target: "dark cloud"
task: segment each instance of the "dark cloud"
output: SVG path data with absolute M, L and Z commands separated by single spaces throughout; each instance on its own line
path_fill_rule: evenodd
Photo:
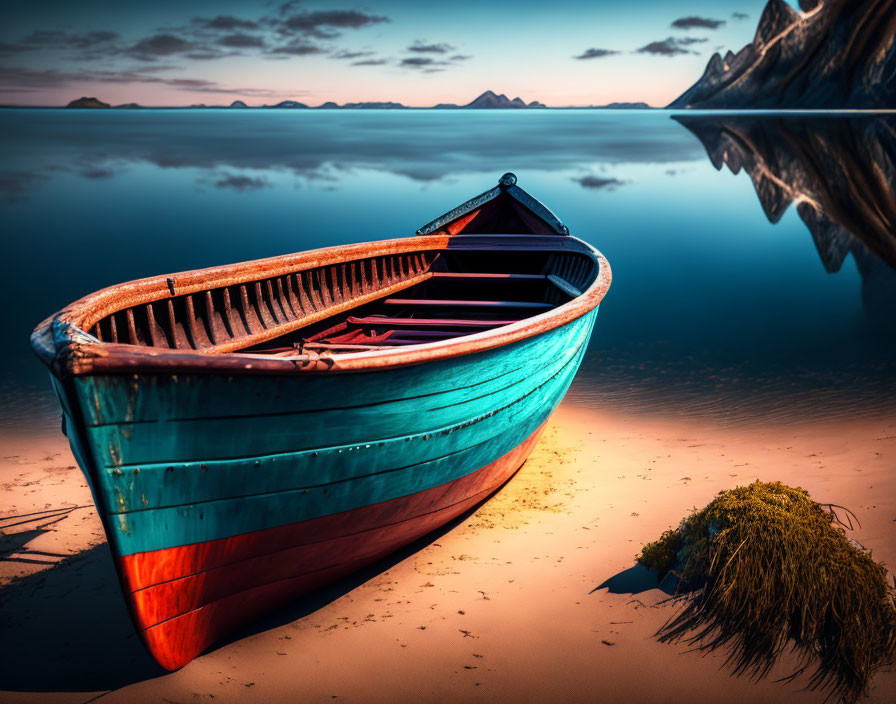
M 749 14 L 748 13 L 740 12 L 734 12 L 733 14 L 732 12 L 732 17 L 737 20 L 745 20 L 749 18 Z
M 259 177 L 251 177 L 243 175 L 235 175 L 231 174 L 222 177 L 215 181 L 214 185 L 219 188 L 226 188 L 242 192 L 247 192 L 256 190 L 267 187 L 271 185 L 266 179 Z
M 319 11 L 305 11 L 275 20 L 274 24 L 278 32 L 282 34 L 302 34 L 319 38 L 331 39 L 340 35 L 340 30 L 349 29 L 358 29 L 375 24 L 391 21 L 387 17 L 369 14 L 355 10 L 323 10 Z
M 574 58 L 582 60 L 598 58 L 602 58 L 613 55 L 618 54 L 618 51 L 599 48 L 589 48 L 579 55 L 574 57 Z
M 22 44 L 12 44 L 4 42 L 0 42 L 0 55 L 8 55 L 20 53 L 26 51 L 31 51 L 35 47 Z
M 220 37 L 216 42 L 219 45 L 231 48 L 261 48 L 265 46 L 263 39 L 260 37 L 243 33 L 235 33 Z
M 373 55 L 376 52 L 370 51 L 358 51 L 342 50 L 332 54 L 332 58 L 348 60 L 361 58 Z
M 265 89 L 247 88 L 230 88 L 206 79 L 180 78 L 169 78 L 156 75 L 159 71 L 142 70 L 136 71 L 131 70 L 115 71 L 106 70 L 75 72 L 63 72 L 54 70 L 36 71 L 27 69 L 5 68 L 0 67 L 0 92 L 24 92 L 49 88 L 55 88 L 84 83 L 103 83 L 122 84 L 131 83 L 158 84 L 170 86 L 178 90 L 263 97 L 274 95 L 273 91 Z M 164 70 L 170 70 L 174 67 L 159 67 Z
M 84 177 L 93 180 L 109 179 L 116 174 L 111 168 L 95 167 L 91 167 L 79 172 Z
M 388 60 L 384 59 L 366 59 L 364 60 L 356 61 L 351 64 L 353 66 L 378 66 L 388 64 Z
M 236 52 L 226 52 L 212 47 L 210 48 L 203 48 L 183 55 L 187 58 L 202 61 L 209 60 L 213 60 L 231 56 L 240 55 Z
M 418 41 L 407 48 L 408 51 L 419 53 L 423 53 L 446 54 L 454 50 L 454 46 L 444 43 L 431 43 L 429 44 Z
M 325 50 L 315 45 L 301 41 L 293 41 L 286 45 L 273 49 L 272 53 L 276 55 L 286 55 L 299 56 L 325 53 Z
M 690 29 L 695 28 L 712 29 L 716 29 L 727 23 L 723 20 L 718 20 L 710 18 L 705 18 L 697 16 L 687 16 L 689 17 L 680 18 L 672 22 L 671 26 L 678 29 Z
M 89 49 L 102 45 L 108 45 L 120 36 L 114 32 L 101 30 L 78 34 L 59 31 L 35 30 L 22 41 L 26 44 L 64 48 Z
M 444 61 L 438 61 L 429 57 L 424 57 L 417 56 L 413 57 L 408 57 L 401 60 L 399 65 L 404 67 L 418 69 L 430 69 L 444 64 Z
M 150 59 L 161 56 L 168 56 L 180 53 L 184 53 L 196 47 L 195 43 L 191 42 L 172 34 L 161 33 L 137 42 L 128 52 L 139 58 Z
M 682 47 L 695 43 L 690 41 L 670 37 L 664 40 L 651 42 L 641 48 L 637 49 L 635 53 L 669 56 L 675 56 L 685 54 L 696 53 Z
M 459 62 L 468 60 L 474 57 L 470 55 L 455 54 L 451 56 L 448 60 L 454 62 Z
M 709 38 L 687 37 L 685 38 L 681 38 L 676 40 L 677 44 L 681 46 L 687 46 L 695 44 L 699 44 L 709 42 Z
M 231 16 L 225 16 L 221 15 L 211 19 L 198 17 L 193 18 L 192 22 L 196 25 L 203 29 L 219 31 L 249 30 L 259 28 L 258 22 L 244 20 Z
M 618 186 L 625 185 L 626 182 L 613 178 L 608 178 L 591 175 L 572 179 L 573 181 L 577 182 L 584 188 L 595 190 L 615 190 Z

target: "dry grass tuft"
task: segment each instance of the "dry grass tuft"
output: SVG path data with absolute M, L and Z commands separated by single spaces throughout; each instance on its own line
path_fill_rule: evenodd
M 866 694 L 872 674 L 896 660 L 896 589 L 888 584 L 886 568 L 848 539 L 833 506 L 825 507 L 811 500 L 806 492 L 779 483 L 756 483 L 721 493 L 708 506 L 684 519 L 677 529 L 665 532 L 658 541 L 646 545 L 637 560 L 648 568 L 677 575 L 688 591 L 678 597 L 684 608 L 657 633 L 662 642 L 681 641 L 704 651 L 726 646 L 730 651 L 726 662 L 736 674 L 760 679 L 767 675 L 784 650 L 791 647 L 800 657 L 800 667 L 784 681 L 790 681 L 811 668 L 808 688 L 827 690 L 829 699 L 854 702 Z

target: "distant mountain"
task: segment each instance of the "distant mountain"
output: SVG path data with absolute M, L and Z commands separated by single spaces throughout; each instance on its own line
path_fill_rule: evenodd
M 802 14 L 782 0 L 769 0 L 761 16 L 754 40 L 736 54 L 729 51 L 723 58 L 718 52 L 712 56 L 702 77 L 686 92 L 670 104 L 669 108 L 893 108 L 896 103 L 896 0 L 801 0 Z
M 832 118 L 729 116 L 720 117 L 680 115 L 673 117 L 697 136 L 703 144 L 712 163 L 720 171 L 725 165 L 735 174 L 745 171 L 751 179 L 764 212 L 772 223 L 778 222 L 792 202 L 810 232 L 825 269 L 831 273 L 839 271 L 848 253 L 853 255 L 863 280 L 863 299 L 867 311 L 885 313 L 891 320 L 896 299 L 896 200 L 893 195 L 896 184 L 896 119 L 864 116 Z
M 395 102 L 387 101 L 350 102 L 340 105 L 332 101 L 328 101 L 320 105 L 315 109 L 408 109 L 403 104 Z
M 274 109 L 307 109 L 309 106 L 303 103 L 291 100 L 284 100 L 277 104 L 272 106 L 265 106 Z
M 543 104 L 537 101 L 533 101 L 528 104 L 518 97 L 511 100 L 504 94 L 499 95 L 490 90 L 487 90 L 471 102 L 462 106 L 451 104 L 440 104 L 434 107 L 441 109 L 454 109 L 458 108 L 469 109 L 512 109 L 545 108 Z
M 650 105 L 644 102 L 614 102 L 601 106 L 595 106 L 602 109 L 618 109 L 622 110 L 631 109 L 651 109 Z
M 82 97 L 68 103 L 66 107 L 68 108 L 91 109 L 102 109 L 111 108 L 110 104 L 101 101 L 94 97 Z
M 400 103 L 388 101 L 386 102 L 363 102 L 347 103 L 341 106 L 342 109 L 405 109 L 406 106 Z
M 244 101 L 240 100 L 235 100 L 230 104 L 229 108 L 244 109 L 249 107 Z
M 115 109 L 139 109 L 143 107 L 138 104 L 131 102 L 133 103 L 128 103 L 114 106 Z

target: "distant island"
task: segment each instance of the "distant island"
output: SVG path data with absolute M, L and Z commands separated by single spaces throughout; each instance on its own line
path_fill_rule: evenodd
M 183 109 L 352 109 L 417 109 L 397 102 L 387 101 L 349 102 L 342 105 L 329 101 L 314 107 L 295 100 L 285 100 L 273 105 L 250 106 L 242 100 L 235 100 L 228 106 L 214 106 L 202 104 L 184 105 Z M 536 100 L 527 103 L 519 97 L 511 99 L 504 94 L 497 94 L 491 90 L 487 90 L 469 103 L 462 105 L 450 103 L 441 103 L 427 109 L 548 109 L 545 104 Z M 94 97 L 82 97 L 68 103 L 66 108 L 85 109 L 109 109 L 113 106 Z M 598 109 L 650 109 L 651 106 L 643 102 L 615 102 L 602 106 L 589 106 Z M 144 107 L 133 102 L 113 107 L 126 109 L 135 109 Z
M 801 14 L 783 0 L 769 0 L 761 16 L 754 40 L 736 54 L 730 51 L 723 57 L 718 52 L 712 56 L 703 75 L 691 88 L 670 104 L 668 108 L 843 109 L 879 109 L 896 107 L 896 21 L 896 0 L 800 0 Z

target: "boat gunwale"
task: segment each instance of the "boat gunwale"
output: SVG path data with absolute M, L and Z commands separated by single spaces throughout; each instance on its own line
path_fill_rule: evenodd
M 595 247 L 575 237 L 550 235 L 457 235 L 437 234 L 327 247 L 290 254 L 139 279 L 114 285 L 83 297 L 42 322 L 31 335 L 31 346 L 58 378 L 96 373 L 167 373 L 290 374 L 306 372 L 357 372 L 407 366 L 490 350 L 555 329 L 590 312 L 603 300 L 613 278 L 608 261 Z M 192 349 L 164 349 L 127 344 L 101 342 L 82 330 L 106 315 L 129 307 L 171 297 L 173 290 L 179 296 L 348 261 L 418 251 L 446 251 L 461 249 L 467 242 L 473 250 L 478 242 L 502 242 L 502 238 L 530 245 L 515 248 L 526 251 L 571 251 L 588 256 L 599 269 L 592 283 L 582 294 L 548 311 L 506 325 L 460 337 L 394 349 L 369 350 L 335 355 L 306 351 L 287 358 L 237 351 L 210 354 Z

